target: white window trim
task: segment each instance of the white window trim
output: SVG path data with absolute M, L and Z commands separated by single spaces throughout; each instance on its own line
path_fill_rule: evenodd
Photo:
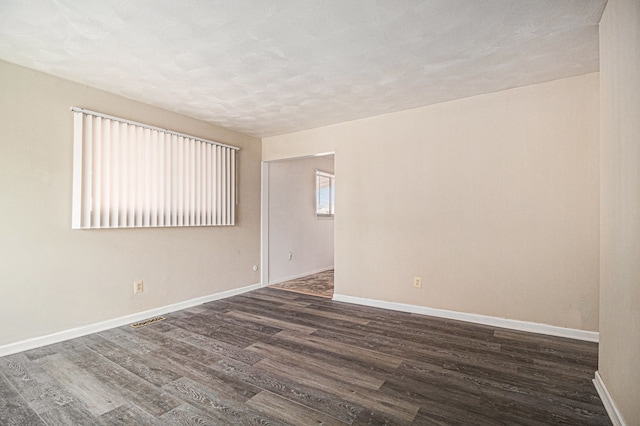
M 335 215 L 335 174 L 326 172 L 316 169 L 315 174 L 315 195 L 316 201 L 315 214 L 317 219 L 333 219 Z M 319 206 L 318 191 L 318 177 L 325 177 L 330 179 L 329 192 L 329 203 L 330 213 L 318 213 Z

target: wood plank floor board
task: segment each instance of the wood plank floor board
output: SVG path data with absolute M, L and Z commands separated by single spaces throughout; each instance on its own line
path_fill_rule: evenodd
M 342 355 L 329 350 L 320 349 L 296 342 L 294 341 L 274 338 L 265 343 L 275 347 L 288 351 L 295 356 L 298 355 L 304 357 L 321 360 L 330 364 L 347 368 L 353 371 L 353 374 L 360 374 L 369 376 L 384 381 L 387 376 L 390 372 L 387 370 L 373 365 L 369 365 L 345 358 Z
M 33 363 L 23 354 L 17 354 L 0 358 L 0 367 L 5 377 L 37 413 L 45 410 L 51 406 L 63 406 L 74 401 L 74 397 L 68 390 L 61 386 L 55 381 L 39 366 Z
M 212 392 L 201 384 L 186 378 L 182 378 L 162 387 L 167 391 L 177 398 L 186 400 L 190 404 L 197 407 L 208 415 L 214 418 L 218 424 L 248 425 L 265 424 L 283 424 L 255 410 L 251 409 L 248 405 L 224 398 L 217 392 Z
M 377 308 L 353 305 L 299 293 L 265 288 L 164 315 L 166 320 L 137 329 L 123 327 L 0 358 L 0 424 L 58 425 L 73 424 L 110 425 L 114 424 L 159 425 L 277 424 L 375 425 L 392 424 L 437 425 L 611 425 L 591 380 L 597 367 L 598 344 Z
M 193 306 L 183 310 L 176 312 L 182 312 L 193 315 L 202 314 L 207 312 L 207 310 L 204 306 L 204 304 L 201 305 Z
M 48 425 L 56 425 L 60 426 L 65 425 L 75 425 L 110 426 L 114 424 L 113 422 L 106 421 L 101 418 L 101 416 L 97 417 L 89 412 L 80 401 L 74 401 L 61 408 L 53 406 L 39 413 L 40 418 Z
M 585 384 L 585 379 L 590 380 L 593 376 L 593 365 L 597 365 L 594 360 L 588 372 L 576 369 L 567 364 L 559 364 L 539 360 L 529 356 L 507 352 L 494 353 L 493 349 L 483 352 L 477 349 L 476 345 L 469 345 L 475 348 L 471 351 L 459 350 L 454 350 L 448 345 L 441 345 L 436 342 L 428 341 L 421 343 L 414 343 L 401 339 L 390 337 L 381 337 L 375 334 L 365 335 L 358 343 L 368 348 L 374 348 L 384 353 L 395 354 L 402 350 L 407 357 L 412 356 L 423 359 L 428 358 L 435 362 L 438 358 L 444 361 L 462 362 L 503 371 L 520 372 L 524 375 L 544 376 L 554 374 L 561 374 L 563 379 L 570 382 L 577 380 Z M 330 333 L 319 331 L 313 334 L 328 337 Z M 567 370 L 568 374 L 558 370 L 560 366 Z M 333 338 L 340 339 L 339 335 Z
M 342 314 L 334 312 L 321 309 L 314 309 L 307 307 L 299 307 L 294 305 L 292 306 L 287 306 L 287 312 L 295 312 L 305 317 L 312 316 L 325 318 L 333 320 L 339 320 L 345 322 L 363 325 L 369 324 L 370 320 L 356 317 L 346 314 L 342 313 Z
M 89 349 L 67 352 L 63 355 L 77 366 L 95 376 L 100 383 L 113 387 L 124 400 L 122 404 L 129 403 L 134 404 L 149 413 L 157 417 L 180 405 L 179 401 L 168 396 L 155 386 L 143 380 L 123 367 Z
M 88 345 L 88 348 L 104 357 L 114 363 L 124 368 L 149 383 L 159 387 L 169 382 L 179 379 L 181 376 L 166 369 L 161 365 L 155 361 L 154 357 L 136 355 L 129 352 L 120 347 L 116 344 L 102 337 L 96 335 L 91 337 L 95 341 Z
M 263 301 L 269 302 L 273 302 L 282 304 L 286 304 L 286 306 L 294 306 L 302 308 L 307 307 L 312 303 L 300 301 L 295 299 L 295 295 L 288 298 L 277 297 L 270 295 L 253 292 L 250 294 L 245 294 L 249 297 Z M 291 294 L 286 292 L 282 293 Z
M 145 411 L 134 405 L 128 404 L 124 404 L 108 412 L 101 415 L 98 419 L 103 425 L 110 425 L 143 426 L 159 426 L 163 424 L 162 420 L 151 415 Z M 93 423 L 72 423 L 79 425 L 86 424 L 88 425 Z M 62 423 L 49 423 L 52 424 L 64 424 Z
M 477 346 L 481 348 L 488 348 L 499 349 L 500 344 L 495 342 L 491 342 L 492 333 L 487 332 L 476 334 L 468 333 L 462 333 L 454 329 L 447 331 L 431 326 L 420 325 L 416 326 L 402 321 L 403 316 L 398 316 L 396 321 L 387 321 L 376 318 L 368 318 L 368 316 L 360 316 L 361 319 L 368 319 L 368 324 L 357 328 L 364 333 L 370 333 L 390 337 L 397 336 L 400 331 L 404 339 L 410 339 L 420 343 L 427 339 L 450 341 L 457 343 L 463 343 L 465 350 L 468 344 L 470 347 Z M 413 319 L 412 315 L 402 313 L 405 318 Z M 309 309 L 315 308 L 315 306 L 310 306 Z
M 397 311 L 393 311 L 380 308 L 360 305 L 353 305 L 348 303 L 331 301 L 330 304 L 320 304 L 308 306 L 311 309 L 316 309 L 329 310 L 339 312 L 348 312 L 353 315 L 365 319 L 370 319 L 373 323 L 388 324 L 393 325 L 397 327 L 431 331 L 440 331 L 447 335 L 454 334 L 462 337 L 464 336 L 476 339 L 484 339 L 493 337 L 495 328 L 493 327 L 480 324 L 475 324 L 474 328 L 470 330 L 467 322 L 450 319 L 434 317 L 430 317 L 428 322 L 424 321 L 424 315 Z
M 252 321 L 259 321 L 281 329 L 282 330 L 286 330 L 302 334 L 310 334 L 316 331 L 317 328 L 310 327 L 291 322 L 254 314 L 247 312 L 243 312 L 235 310 L 226 313 L 226 315 L 241 319 L 246 319 Z
M 264 309 L 268 310 L 285 306 L 286 301 L 279 302 L 267 301 L 255 298 L 243 294 L 225 300 L 237 305 L 245 306 L 246 307 L 260 309 Z
M 438 347 L 451 349 L 461 351 L 476 351 L 485 352 L 490 350 L 496 352 L 501 351 L 501 344 L 489 341 L 487 338 L 475 338 L 451 333 L 447 334 L 440 330 L 430 329 L 412 329 L 406 326 L 401 328 L 371 321 L 367 326 L 360 328 L 364 331 L 386 337 L 390 337 L 420 344 L 428 343 Z
M 267 325 L 249 321 L 244 322 L 236 318 L 225 315 L 227 312 L 222 312 L 212 309 L 204 309 L 205 312 L 196 314 L 189 314 L 178 312 L 170 314 L 171 324 L 178 320 L 184 321 L 193 324 L 205 325 L 210 330 L 228 330 L 240 327 L 245 332 L 253 331 L 270 335 L 277 333 L 282 330 Z M 164 322 L 162 326 L 167 327 L 168 323 Z
M 193 317 L 189 318 L 179 318 L 173 319 L 171 324 L 189 331 L 203 335 L 233 346 L 241 348 L 246 347 L 253 343 L 255 338 L 267 338 L 271 336 L 263 333 L 252 332 L 248 330 L 242 332 L 237 328 L 225 327 L 212 321 L 206 321 L 199 317 Z
M 408 342 L 400 339 L 385 337 L 381 338 L 379 335 L 368 334 L 359 340 L 352 341 L 353 344 L 363 348 L 402 358 L 410 358 L 415 359 L 428 360 L 432 363 L 441 365 L 449 363 L 466 362 L 473 364 L 480 364 L 485 368 L 499 372 L 510 371 L 517 372 L 517 367 L 522 364 L 514 362 L 509 358 L 504 359 L 496 357 L 492 350 L 487 354 L 477 352 L 467 353 L 460 351 L 456 351 L 426 343 L 419 344 L 414 342 Z M 322 331 L 318 331 L 312 335 L 339 341 L 346 341 L 338 334 Z
M 294 375 L 297 381 L 305 386 L 333 394 L 344 400 L 362 407 L 366 410 L 374 410 L 385 414 L 388 419 L 403 424 L 410 424 L 417 413 L 419 406 L 400 398 L 354 385 L 336 381 L 324 375 L 309 371 L 305 366 L 297 367 L 290 365 L 286 365 L 275 360 L 265 359 L 257 363 L 257 367 L 281 377 L 285 377 L 289 375 Z
M 208 351 L 218 355 L 233 359 L 252 365 L 261 360 L 263 358 L 256 353 L 243 348 L 239 348 L 230 344 L 196 333 L 175 326 L 172 330 L 164 333 L 167 336 L 175 339 L 181 342 L 189 344 Z
M 215 363 L 210 367 L 191 360 L 187 356 L 175 354 L 167 351 L 154 354 L 159 358 L 170 363 L 167 367 L 174 370 L 178 369 L 191 378 L 210 386 L 215 378 L 223 378 L 228 383 L 239 383 L 240 393 L 247 389 L 267 389 L 290 399 L 303 402 L 308 406 L 338 414 L 343 411 L 351 414 L 352 408 L 346 404 L 340 405 L 340 401 L 332 396 L 325 398 L 322 394 L 315 392 L 310 392 L 306 389 L 294 383 L 290 385 L 287 381 L 280 381 L 275 377 L 257 368 L 229 359 L 220 363 Z M 243 393 L 244 399 L 254 396 L 257 390 L 251 394 Z M 214 386 L 217 392 L 221 392 L 221 386 Z
M 93 415 L 98 416 L 119 406 L 126 403 L 126 398 L 118 392 L 116 388 L 109 383 L 99 379 L 90 371 L 76 365 L 60 353 L 58 353 L 38 360 L 38 366 L 48 373 L 48 375 L 67 389 L 75 398 L 82 402 Z
M 238 308 L 238 303 L 232 303 L 230 300 L 234 298 L 226 298 L 205 303 L 202 306 L 209 310 L 213 310 L 217 312 L 226 312 L 230 310 L 234 310 Z
M 435 403 L 427 404 L 421 407 L 412 424 L 415 425 L 441 426 L 484 426 L 488 425 L 499 426 L 510 426 L 519 425 L 513 419 L 496 416 L 487 417 L 478 413 L 468 411 L 458 406 L 446 405 Z
M 11 356 L 0 358 L 0 364 L 4 373 L 15 389 L 19 391 L 21 396 L 38 415 L 44 421 L 48 424 L 64 425 L 69 424 L 103 424 L 99 422 L 94 422 L 94 416 L 71 392 L 49 375 L 38 365 L 33 363 L 23 354 L 16 354 Z M 4 424 L 1 420 L 0 424 Z
M 158 353 L 154 354 L 157 358 L 163 362 L 167 369 L 171 369 L 177 372 L 181 372 L 182 376 L 199 383 L 227 399 L 241 402 L 245 402 L 260 392 L 262 388 L 237 378 L 228 376 L 219 370 L 203 364 L 195 360 L 183 356 L 168 352 L 169 353 Z
M 333 380 L 351 384 L 377 391 L 384 382 L 383 379 L 374 377 L 361 370 L 355 370 L 351 368 L 344 367 L 337 363 L 331 363 L 316 357 L 305 356 L 299 353 L 294 354 L 288 351 L 265 342 L 257 342 L 247 349 L 263 355 L 263 359 L 268 358 L 279 362 L 292 368 L 298 368 L 301 364 L 305 370 L 313 372 L 317 374 L 330 377 Z
M 279 340 L 285 340 L 297 343 L 318 351 L 327 351 L 332 353 L 347 361 L 369 365 L 390 371 L 398 367 L 403 360 L 399 357 L 378 352 L 346 343 L 333 341 L 329 339 L 325 339 L 312 335 L 298 335 L 294 333 L 281 332 L 270 341 Z
M 512 413 L 494 409 L 493 406 L 486 406 L 482 391 L 476 392 L 470 392 L 448 383 L 444 385 L 440 382 L 433 382 L 405 377 L 403 378 L 389 380 L 381 387 L 381 391 L 394 396 L 400 396 L 420 404 L 420 409 L 414 419 L 420 422 L 429 417 L 425 414 L 440 414 L 453 424 L 472 424 L 489 425 L 498 424 L 535 426 L 549 424 L 549 423 L 530 421 Z M 498 405 L 502 400 L 499 403 L 492 399 L 493 405 Z
M 203 411 L 185 402 L 178 407 L 160 416 L 159 420 L 163 426 L 207 426 L 221 424 L 218 420 L 213 418 Z
M 157 348 L 152 353 L 156 354 L 166 352 L 183 356 L 188 359 L 197 361 L 204 365 L 216 362 L 222 357 L 220 355 L 206 349 L 171 337 L 163 333 L 155 331 L 148 327 L 132 331 L 126 330 L 131 333 L 135 333 L 139 338 L 153 343 Z
M 11 384 L 5 377 L 2 371 L 0 371 L 0 424 L 9 426 L 34 425 L 45 425 L 44 422 L 15 388 Z
M 348 312 L 353 315 L 363 319 L 369 319 L 373 324 L 389 325 L 407 329 L 412 329 L 430 331 L 440 331 L 447 335 L 454 334 L 461 337 L 470 337 L 476 339 L 487 339 L 493 336 L 495 328 L 479 324 L 471 330 L 467 328 L 468 323 L 461 321 L 443 318 L 431 317 L 429 322 L 425 323 L 423 315 L 398 311 L 387 310 L 380 308 L 332 301 L 331 304 L 318 304 L 310 305 L 308 309 L 317 309 L 338 312 Z
M 592 342 L 551 335 L 542 335 L 523 331 L 500 328 L 496 328 L 493 333 L 495 341 L 507 341 L 522 345 L 529 344 L 556 347 L 562 350 L 574 350 L 585 353 L 589 353 L 597 357 L 597 345 L 593 345 Z
M 512 380 L 506 375 L 498 375 L 483 377 L 447 368 L 432 367 L 427 364 L 421 364 L 419 370 L 415 365 L 419 363 L 413 360 L 414 368 L 400 368 L 398 372 L 401 376 L 397 380 L 393 379 L 386 381 L 386 385 L 396 384 L 400 386 L 407 386 L 407 378 L 421 382 L 416 387 L 420 387 L 427 383 L 438 386 L 439 388 L 446 387 L 448 392 L 456 392 L 470 395 L 474 395 L 478 398 L 490 398 L 496 405 L 501 402 L 507 405 L 513 403 L 527 407 L 529 412 L 536 411 L 539 406 L 545 406 L 549 404 L 559 404 L 555 414 L 576 415 L 580 417 L 599 418 L 607 415 L 602 407 L 594 406 L 592 401 L 586 402 L 581 400 L 572 389 L 562 390 L 543 384 L 536 386 L 531 386 L 517 380 Z
M 333 319 L 324 317 L 320 315 L 314 315 L 311 313 L 304 314 L 286 309 L 273 309 L 273 307 L 250 305 L 243 304 L 242 302 L 234 300 L 233 305 L 227 305 L 226 310 L 234 310 L 253 313 L 257 315 L 268 316 L 282 320 L 308 326 L 315 328 L 325 328 L 337 330 L 345 329 L 348 330 L 354 325 L 352 321 L 344 321 L 335 318 Z M 272 291 L 282 291 L 280 290 L 269 290 Z
M 219 327 L 232 332 L 239 329 L 241 330 L 243 334 L 248 331 L 252 331 L 260 334 L 249 336 L 257 340 L 278 333 L 283 330 L 280 328 L 271 326 L 266 324 L 245 319 L 241 319 L 211 310 L 207 310 L 207 312 L 197 315 L 196 317 L 204 322 L 219 326 Z
M 247 402 L 247 405 L 259 411 L 272 418 L 278 419 L 286 424 L 301 425 L 312 425 L 343 426 L 347 424 L 322 413 L 268 391 L 262 391 Z
M 211 367 L 231 377 L 238 378 L 261 388 L 328 415 L 347 424 L 351 424 L 354 418 L 362 411 L 362 407 L 339 398 L 333 394 L 312 388 L 298 382 L 296 377 L 275 375 L 261 368 L 245 365 L 232 360 L 221 360 Z
M 545 406 L 549 404 L 559 404 L 555 414 L 559 414 L 591 418 L 602 421 L 606 418 L 606 413 L 601 404 L 593 404 L 593 397 L 597 398 L 590 388 L 585 384 L 582 391 L 562 385 L 549 386 L 549 384 L 541 383 L 534 385 L 527 384 L 523 381 L 510 378 L 508 374 L 481 377 L 454 369 L 435 367 L 423 363 L 417 368 L 418 361 L 411 361 L 413 369 L 407 366 L 408 362 L 400 367 L 398 373 L 403 374 L 396 382 L 402 386 L 407 386 L 406 381 L 407 377 L 441 386 L 446 386 L 449 391 L 456 390 L 480 397 L 491 396 L 491 401 L 497 402 L 505 400 L 523 406 L 529 406 L 528 411 L 535 411 L 538 406 Z M 390 385 L 394 380 L 389 380 L 384 385 Z
M 575 365 L 588 367 L 597 362 L 597 357 L 591 356 L 588 354 L 573 354 L 566 351 L 561 351 L 544 347 L 535 349 L 524 348 L 520 346 L 501 344 L 501 352 L 519 355 L 527 357 L 535 357 L 535 359 L 546 360 L 556 362 L 561 362 L 568 365 Z
M 478 351 L 471 352 L 459 350 L 453 350 L 446 345 L 441 346 L 428 342 L 419 343 L 392 337 L 382 336 L 370 333 L 364 334 L 358 339 L 354 339 L 341 333 L 337 333 L 324 330 L 319 330 L 312 335 L 340 342 L 351 343 L 360 347 L 389 355 L 403 358 L 430 359 L 434 362 L 440 361 L 445 362 L 453 360 L 466 360 L 472 363 L 481 363 L 488 368 L 494 368 L 499 371 L 510 370 L 515 372 L 522 363 L 515 361 L 510 357 L 497 356 L 492 348 L 488 354 Z
M 403 373 L 409 375 L 423 375 L 431 378 L 434 372 L 440 374 L 445 373 L 450 376 L 457 375 L 464 378 L 471 378 L 499 384 L 506 389 L 513 387 L 534 391 L 538 389 L 544 389 L 544 392 L 562 398 L 563 395 L 570 395 L 573 401 L 590 403 L 593 395 L 590 384 L 585 381 L 579 382 L 550 381 L 551 376 L 544 378 L 540 376 L 524 375 L 517 372 L 501 371 L 485 368 L 481 365 L 456 362 L 449 362 L 435 364 L 411 360 L 404 362 L 398 369 L 398 373 Z M 554 383 L 554 386 L 549 386 L 549 383 Z
M 132 353 L 140 355 L 144 355 L 160 348 L 159 346 L 139 337 L 139 335 L 132 333 L 130 327 L 119 327 L 98 333 L 98 335 L 118 344 L 118 345 Z M 153 324 L 154 328 L 157 324 Z
M 534 360 L 533 365 L 520 366 L 519 369 L 528 371 L 532 374 L 548 372 L 551 374 L 554 372 L 562 377 L 572 377 L 579 380 L 592 380 L 594 375 L 593 370 L 587 366 L 566 365 L 562 363 L 552 362 L 540 360 Z

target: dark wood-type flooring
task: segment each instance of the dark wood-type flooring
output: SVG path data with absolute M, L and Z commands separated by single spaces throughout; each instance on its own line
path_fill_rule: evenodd
M 334 269 L 326 271 L 272 285 L 268 287 L 278 289 L 323 297 L 332 298 L 334 293 Z
M 167 320 L 137 329 L 122 327 L 34 350 L 0 358 L 0 425 L 155 425 L 217 425 L 318 424 L 531 425 L 567 424 L 578 425 L 604 425 L 610 423 L 591 381 L 597 366 L 597 345 L 595 344 L 335 302 L 324 298 L 266 288 L 167 315 Z

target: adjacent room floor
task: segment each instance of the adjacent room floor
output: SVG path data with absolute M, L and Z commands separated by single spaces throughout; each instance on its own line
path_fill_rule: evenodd
M 537 425 L 606 425 L 611 424 L 591 381 L 597 366 L 597 344 L 341 303 L 324 298 L 266 288 L 166 315 L 166 320 L 136 329 L 126 326 L 26 352 L 0 358 L 0 425 L 108 425 L 121 424 L 154 425 L 282 424 L 305 425 L 314 424 Z
M 288 281 L 270 286 L 272 288 L 291 291 L 306 294 L 329 298 L 333 298 L 334 288 L 334 269 Z

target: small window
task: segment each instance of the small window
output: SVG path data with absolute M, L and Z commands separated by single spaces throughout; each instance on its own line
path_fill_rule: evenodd
M 316 216 L 319 218 L 334 218 L 334 213 L 335 183 L 335 178 L 333 174 L 320 171 L 316 171 Z

